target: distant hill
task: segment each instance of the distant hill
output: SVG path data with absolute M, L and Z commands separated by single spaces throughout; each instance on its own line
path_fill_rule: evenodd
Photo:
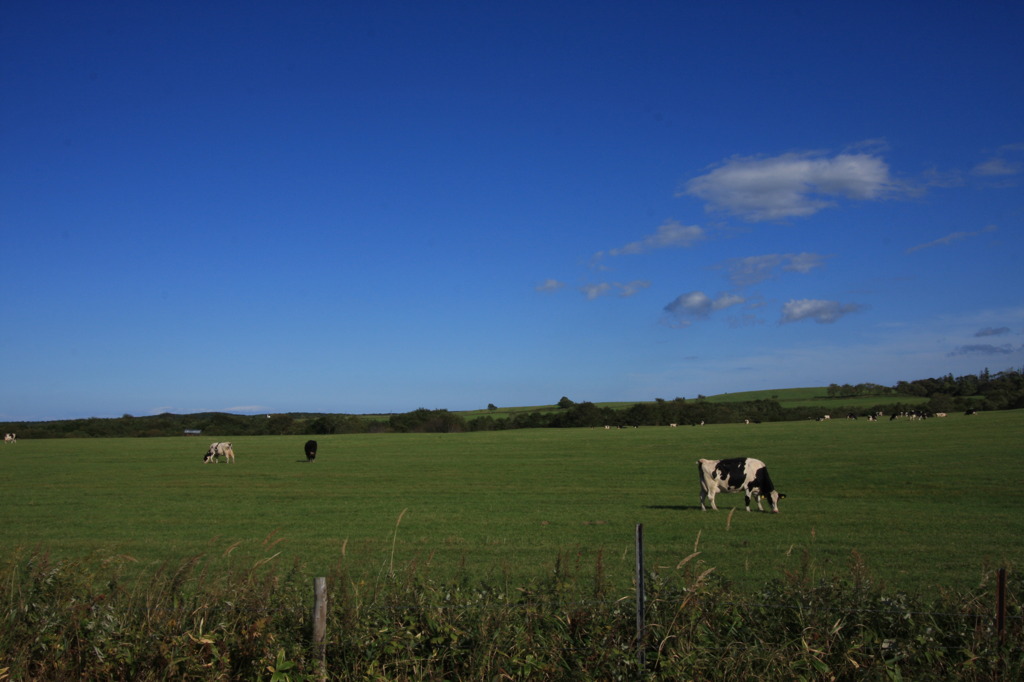
M 916 404 L 927 402 L 928 398 L 900 395 L 828 396 L 828 386 L 761 390 L 728 393 L 684 399 L 689 403 L 703 400 L 714 403 L 737 403 L 764 400 L 774 400 L 785 408 L 810 407 L 820 407 L 827 410 L 832 406 L 856 409 L 899 403 L 904 404 Z M 469 419 L 488 415 L 496 419 L 506 418 L 519 414 L 538 412 L 543 414 L 558 411 L 558 404 L 516 407 L 499 407 L 494 410 L 471 410 L 454 412 L 460 416 Z M 638 404 L 644 405 L 657 403 L 653 401 L 598 402 L 593 404 L 597 407 L 624 410 Z
M 878 411 L 885 413 L 922 409 L 932 411 L 983 410 L 1024 408 L 1024 377 L 1015 371 L 988 376 L 918 380 L 890 388 L 872 384 L 758 390 L 683 398 L 591 403 L 562 397 L 557 403 L 546 405 L 499 407 L 460 411 L 418 409 L 407 413 L 377 414 L 291 413 L 243 415 L 225 413 L 167 414 L 140 417 L 94 418 L 44 422 L 0 422 L 2 431 L 17 433 L 20 438 L 162 437 L 186 435 L 200 437 L 408 432 L 450 432 L 529 428 L 741 423 L 745 421 L 788 421 L 820 418 L 826 415 L 865 415 Z M 968 380 L 974 380 L 974 393 Z
M 777 400 L 784 408 L 807 407 L 816 407 L 843 406 L 853 408 L 860 408 L 898 403 L 905 404 L 917 404 L 927 402 L 929 398 L 900 395 L 828 396 L 828 387 L 806 387 L 800 388 L 779 389 L 725 393 L 706 397 L 707 401 L 723 403 L 762 400 Z

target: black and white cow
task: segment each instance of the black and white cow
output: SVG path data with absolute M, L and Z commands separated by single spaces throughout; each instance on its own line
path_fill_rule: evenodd
M 742 491 L 745 497 L 746 511 L 750 512 L 750 500 L 752 496 L 756 499 L 759 510 L 764 512 L 761 499 L 768 498 L 774 513 L 778 513 L 778 501 L 785 497 L 775 489 L 765 464 L 758 459 L 741 457 L 719 460 L 698 459 L 698 470 L 701 487 L 701 509 L 705 511 L 705 499 L 709 499 L 712 510 L 716 510 L 715 497 L 717 493 L 734 493 Z
M 210 463 L 208 462 L 218 463 L 221 456 L 225 458 L 226 463 L 234 463 L 235 457 L 233 450 L 232 443 L 228 442 L 215 442 L 210 445 L 203 459 L 204 463 Z
M 305 454 L 308 462 L 312 462 L 315 460 L 318 446 L 317 441 L 313 440 L 306 441 L 304 448 Z

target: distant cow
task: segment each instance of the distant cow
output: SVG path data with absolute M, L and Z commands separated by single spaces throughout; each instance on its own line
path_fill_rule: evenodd
M 214 462 L 218 463 L 221 456 L 225 458 L 226 463 L 234 463 L 235 457 L 231 442 L 215 442 L 210 445 L 203 459 L 204 463 Z
M 758 459 L 741 457 L 721 460 L 698 459 L 698 470 L 701 487 L 701 509 L 705 510 L 705 499 L 710 499 L 711 509 L 716 510 L 715 497 L 718 492 L 733 493 L 743 491 L 745 498 L 746 510 L 750 512 L 750 500 L 752 496 L 756 499 L 759 510 L 763 511 L 761 498 L 769 499 L 773 512 L 778 513 L 778 501 L 785 497 L 775 489 L 765 464 Z
M 4 440 L 5 444 L 11 444 L 16 443 L 16 433 L 5 433 Z
M 312 462 L 315 460 L 318 446 L 317 441 L 313 440 L 310 440 L 305 443 L 304 449 L 307 460 L 307 462 Z

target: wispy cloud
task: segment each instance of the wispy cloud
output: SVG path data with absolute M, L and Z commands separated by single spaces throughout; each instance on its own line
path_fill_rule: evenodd
M 1010 328 L 1005 326 L 997 328 L 987 327 L 978 331 L 974 335 L 974 337 L 981 337 L 998 336 L 1008 334 L 1011 332 Z
M 726 262 L 725 267 L 729 278 L 735 286 L 750 286 L 774 277 L 777 269 L 805 274 L 815 268 L 823 266 L 824 259 L 828 256 L 804 252 L 799 254 L 770 254 L 733 259 Z
M 265 413 L 269 411 L 268 406 L 256 405 L 244 405 L 242 406 L 237 406 L 226 408 L 225 412 L 234 413 Z
M 1022 164 L 1016 162 L 1012 162 L 1000 157 L 993 157 L 975 166 L 971 172 L 973 175 L 989 177 L 994 176 L 1010 176 L 1020 174 L 1022 169 Z
M 717 298 L 712 298 L 702 291 L 693 291 L 682 294 L 664 307 L 664 311 L 672 315 L 681 326 L 689 326 L 695 318 L 706 318 L 713 312 L 725 309 L 743 303 L 746 299 L 734 294 L 720 294 Z
M 921 250 L 937 246 L 943 246 L 963 239 L 978 236 L 990 232 L 996 231 L 998 228 L 994 225 L 990 225 L 980 230 L 971 232 L 965 231 L 954 232 L 928 243 L 921 244 L 911 247 L 906 250 L 907 254 Z
M 877 200 L 904 191 L 906 187 L 892 178 L 887 163 L 875 153 L 844 153 L 829 157 L 820 153 L 789 153 L 773 157 L 739 156 L 728 159 L 706 174 L 690 180 L 678 194 L 694 196 L 706 201 L 708 210 L 724 211 L 752 222 L 766 221 L 809 216 L 835 204 L 836 199 Z
M 995 187 L 1015 187 L 1019 182 L 1018 176 L 1024 173 L 1024 164 L 1019 160 L 1020 152 L 1024 151 L 1024 144 L 1011 144 L 1000 147 L 986 159 L 972 168 L 970 174 Z
M 843 304 L 836 301 L 805 299 L 791 300 L 783 306 L 781 323 L 790 323 L 810 319 L 822 324 L 830 324 L 835 322 L 845 315 L 863 310 L 864 306 L 860 304 L 852 303 Z
M 606 282 L 584 285 L 581 290 L 588 300 L 594 300 L 603 296 L 612 295 L 617 295 L 621 297 L 630 297 L 636 294 L 640 291 L 650 286 L 650 282 L 645 280 L 636 280 L 628 283 L 610 282 Z
M 620 295 L 624 297 L 629 297 L 634 295 L 643 289 L 650 287 L 650 282 L 645 280 L 638 280 L 624 284 L 613 283 L 615 286 L 621 289 Z
M 699 226 L 693 225 L 684 225 L 674 220 L 669 220 L 658 227 L 657 231 L 641 240 L 629 243 L 619 248 L 614 248 L 607 251 L 607 255 L 615 256 L 640 254 L 664 248 L 672 248 L 689 247 L 706 238 L 705 230 Z M 598 252 L 594 257 L 598 259 L 604 256 L 606 252 Z
M 1005 344 L 998 346 L 990 344 L 970 344 L 960 346 L 956 348 L 948 354 L 949 356 L 970 355 L 1007 355 L 1012 354 L 1017 350 L 1010 344 Z
M 557 291 L 561 289 L 565 286 L 566 283 L 550 278 L 535 287 L 535 291 L 549 293 Z

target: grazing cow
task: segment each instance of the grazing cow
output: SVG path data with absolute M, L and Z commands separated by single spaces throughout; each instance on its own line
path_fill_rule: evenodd
M 210 463 L 208 462 L 218 463 L 221 456 L 225 458 L 225 463 L 234 463 L 235 457 L 231 442 L 216 442 L 211 444 L 203 459 L 204 463 Z
M 305 454 L 308 462 L 312 462 L 315 460 L 318 446 L 317 441 L 313 440 L 306 441 L 304 448 Z
M 778 501 L 785 497 L 775 489 L 765 464 L 758 459 L 741 457 L 721 460 L 698 459 L 698 470 L 701 487 L 701 509 L 705 511 L 705 499 L 710 499 L 711 509 L 716 510 L 715 497 L 718 492 L 729 493 L 744 491 L 746 510 L 750 512 L 750 500 L 752 496 L 756 499 L 759 510 L 764 512 L 761 499 L 768 498 L 773 512 L 778 513 Z
M 12 444 L 16 443 L 16 433 L 5 433 L 4 440 L 5 444 Z
M 972 416 L 976 415 L 976 410 L 972 409 L 968 409 L 970 410 L 965 411 L 964 415 L 967 416 Z

